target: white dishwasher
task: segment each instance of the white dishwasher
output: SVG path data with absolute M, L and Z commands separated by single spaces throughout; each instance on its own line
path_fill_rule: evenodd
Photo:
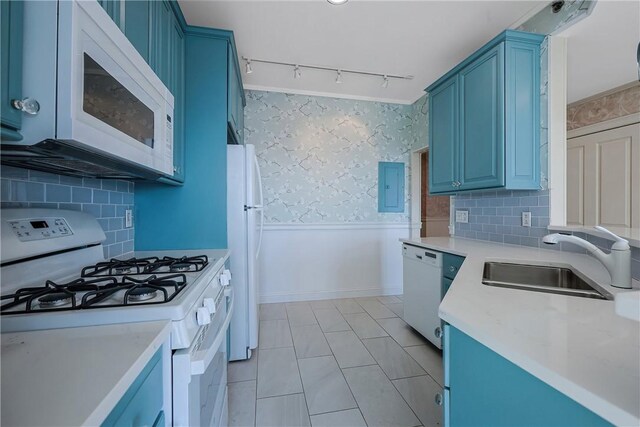
M 441 322 L 438 314 L 438 310 L 441 300 L 441 284 L 442 254 L 407 244 L 403 244 L 403 256 L 404 320 L 411 326 L 436 346 L 441 349 Z

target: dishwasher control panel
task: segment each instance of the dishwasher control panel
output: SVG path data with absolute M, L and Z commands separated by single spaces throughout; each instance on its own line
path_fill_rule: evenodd
M 418 247 L 407 244 L 403 244 L 403 256 L 406 258 L 424 262 L 428 263 L 437 267 L 440 267 L 442 264 L 442 254 L 439 252 L 433 251 Z

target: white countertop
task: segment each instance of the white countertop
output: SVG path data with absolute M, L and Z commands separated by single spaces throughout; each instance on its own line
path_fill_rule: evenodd
M 464 262 L 440 306 L 439 313 L 441 318 L 484 345 L 615 425 L 640 425 L 640 323 L 616 315 L 614 302 L 601 300 L 487 286 L 482 284 L 483 263 L 488 260 L 567 264 L 582 272 L 612 293 L 625 292 L 609 286 L 610 277 L 602 265 L 592 256 L 458 238 L 435 237 L 422 239 L 402 239 L 407 243 L 430 249 L 465 256 Z M 634 288 L 640 284 L 634 281 Z
M 171 331 L 170 322 L 164 321 L 48 330 L 1 334 L 1 401 L 2 405 L 1 424 L 8 426 L 72 426 L 101 424 L 156 352 L 168 338 Z

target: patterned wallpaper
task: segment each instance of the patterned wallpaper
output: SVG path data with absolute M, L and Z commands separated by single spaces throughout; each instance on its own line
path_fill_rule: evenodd
M 640 84 L 637 84 L 632 87 L 628 87 L 617 91 L 583 101 L 578 102 L 568 106 L 567 111 L 567 130 L 571 130 L 635 113 L 640 112 Z
M 270 223 L 395 222 L 409 222 L 410 153 L 414 144 L 413 106 L 373 102 L 257 91 L 246 91 L 247 105 L 245 109 L 245 142 L 255 145 L 262 173 L 265 202 L 265 222 Z M 379 161 L 405 162 L 405 213 L 377 213 L 377 170 Z
M 412 108 L 411 119 L 412 117 L 411 137 L 413 141 L 412 148 L 414 150 L 428 147 L 428 97 L 426 93 L 411 106 Z
M 134 248 L 134 228 L 124 228 L 125 209 L 133 209 L 134 201 L 134 182 L 120 180 L 106 180 L 77 178 L 6 166 L 0 168 L 1 198 L 2 208 L 28 207 L 76 210 L 86 212 L 97 218 L 105 233 L 106 240 L 103 244 L 105 258 L 131 255 Z

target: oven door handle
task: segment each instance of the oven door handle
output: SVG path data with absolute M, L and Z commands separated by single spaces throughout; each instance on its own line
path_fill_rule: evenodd
M 215 356 L 219 348 L 226 336 L 233 312 L 234 304 L 234 296 L 232 291 L 226 317 L 212 344 L 202 357 L 195 359 L 191 359 L 190 367 L 191 375 L 200 375 L 204 373 Z

